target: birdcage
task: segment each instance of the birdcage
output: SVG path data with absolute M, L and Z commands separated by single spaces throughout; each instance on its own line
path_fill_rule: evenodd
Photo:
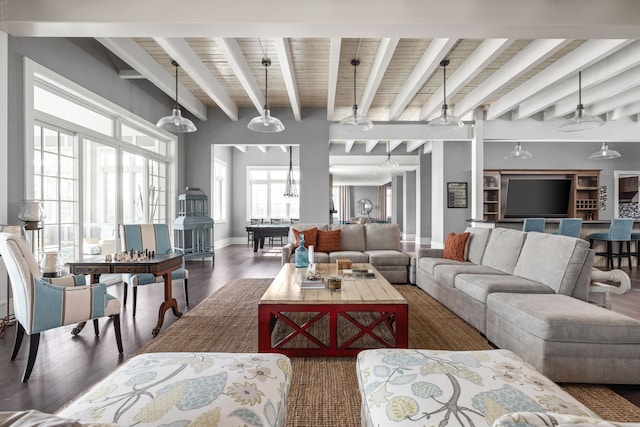
M 199 188 L 195 187 L 185 187 L 186 193 L 178 195 L 178 216 L 174 221 L 174 249 L 176 253 L 182 253 L 186 259 L 190 259 L 199 258 L 203 260 L 206 258 L 211 257 L 213 263 L 215 258 L 213 245 L 214 225 L 213 219 L 209 216 L 208 199 L 207 195 Z

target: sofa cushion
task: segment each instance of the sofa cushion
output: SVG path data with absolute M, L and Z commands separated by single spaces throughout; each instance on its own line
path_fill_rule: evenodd
M 317 235 L 317 245 L 316 250 L 327 253 L 341 251 L 341 229 L 329 231 L 318 230 Z
M 362 252 L 358 251 L 348 251 L 342 250 L 344 251 L 333 252 L 329 254 L 329 263 L 335 263 L 337 259 L 350 259 L 354 263 L 368 263 L 369 259 L 368 255 Z
M 401 245 L 400 230 L 398 224 L 388 224 L 368 223 L 365 225 L 366 245 L 366 250 L 378 250 L 387 249 L 401 251 Z
M 332 225 L 330 229 L 335 230 L 339 229 L 341 232 L 340 244 L 343 251 L 362 251 L 366 250 L 365 226 L 360 224 L 345 224 L 341 225 Z
M 316 228 L 319 230 L 327 231 L 328 229 L 327 224 L 317 223 L 306 223 L 308 224 L 300 223 L 296 224 L 292 224 L 289 229 L 288 239 L 288 243 L 296 244 L 296 238 L 293 230 L 299 230 L 297 231 L 306 230 L 312 228 Z
M 405 266 L 409 265 L 410 261 L 410 256 L 407 254 L 399 251 L 391 250 L 374 250 L 370 251 L 368 250 L 363 253 L 368 255 L 370 263 L 375 266 L 378 265 L 392 266 L 390 265 L 399 266 Z
M 487 308 L 515 325 L 525 325 L 528 332 L 546 341 L 588 343 L 601 344 L 606 343 L 617 344 L 640 343 L 640 321 L 632 318 L 565 295 L 494 293 L 487 298 Z
M 434 277 L 441 283 L 453 287 L 455 283 L 455 277 L 459 274 L 505 274 L 500 271 L 487 266 L 477 265 L 469 263 L 462 263 L 458 264 L 441 264 L 434 267 Z
M 488 228 L 472 227 L 468 227 L 465 231 L 470 233 L 467 256 L 467 260 L 475 264 L 481 264 L 483 255 L 492 229 Z
M 443 258 L 450 259 L 463 262 L 467 260 L 467 255 L 470 233 L 466 232 L 458 234 L 451 232 L 446 236 L 445 245 L 443 253 Z
M 329 263 L 330 261 L 329 254 L 324 252 L 315 252 L 314 250 L 314 260 L 313 258 L 314 263 Z M 288 262 L 295 264 L 295 252 L 293 251 L 290 256 Z
M 586 241 L 572 237 L 542 233 L 528 233 L 513 274 L 533 280 L 541 282 L 553 289 L 557 293 L 568 295 L 572 294 L 588 253 L 589 245 Z
M 419 258 L 417 262 L 418 268 L 428 272 L 429 274 L 434 275 L 434 270 L 436 266 L 441 265 L 474 265 L 468 262 L 462 262 L 443 258 L 435 257 L 423 257 Z
M 539 282 L 534 281 L 516 276 L 503 274 L 499 275 L 489 274 L 460 274 L 455 277 L 454 286 L 462 292 L 476 300 L 486 304 L 487 296 L 492 293 L 497 292 L 528 293 L 554 293 L 553 289 Z
M 483 255 L 481 264 L 501 271 L 509 274 L 513 274 L 518 258 L 526 236 L 524 232 L 517 230 L 498 228 L 494 228 L 491 232 L 486 248 Z

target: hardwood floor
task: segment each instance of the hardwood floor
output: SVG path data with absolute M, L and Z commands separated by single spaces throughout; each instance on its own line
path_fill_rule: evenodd
M 135 320 L 131 317 L 132 303 L 123 308 L 121 316 L 124 355 L 118 358 L 112 323 L 104 320 L 100 322 L 100 337 L 95 337 L 91 327 L 86 327 L 79 336 L 70 337 L 71 326 L 42 333 L 39 352 L 31 378 L 26 385 L 21 382 L 28 351 L 28 341 L 24 342 L 15 362 L 9 361 L 16 327 L 10 327 L 4 337 L 0 339 L 0 411 L 34 409 L 49 412 L 54 412 L 90 386 L 102 379 L 152 338 L 151 332 L 156 323 L 158 306 L 162 298 L 162 286 L 152 286 L 139 287 L 137 314 Z M 237 278 L 274 278 L 280 268 L 280 249 L 266 247 L 262 252 L 254 253 L 249 245 L 233 245 L 216 250 L 215 266 L 209 258 L 205 261 L 188 261 L 190 307 L 185 307 L 181 280 L 175 283 L 173 292 L 182 311 L 186 312 L 225 284 Z M 630 272 L 634 289 L 626 295 L 613 297 L 613 310 L 640 319 L 640 271 L 636 268 Z M 640 386 L 615 386 L 614 390 L 640 406 Z M 122 300 L 122 285 L 109 286 L 109 292 Z M 167 312 L 162 331 L 178 319 Z M 404 244 L 403 249 L 410 251 L 414 249 L 412 244 Z

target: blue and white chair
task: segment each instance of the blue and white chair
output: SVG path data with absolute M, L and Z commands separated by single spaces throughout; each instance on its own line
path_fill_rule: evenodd
M 121 250 L 126 251 L 135 251 L 144 252 L 145 250 L 159 254 L 168 254 L 173 253 L 173 249 L 170 238 L 169 228 L 167 224 L 121 224 L 119 228 L 121 241 Z M 123 274 L 122 279 L 124 283 L 124 305 L 126 305 L 128 292 L 128 286 L 131 285 L 133 292 L 133 318 L 136 314 L 137 298 L 137 287 L 139 286 L 165 282 L 162 276 L 156 276 L 150 273 L 144 274 Z M 173 271 L 171 276 L 172 280 L 183 280 L 186 306 L 189 306 L 188 297 L 188 270 L 185 269 L 183 263 L 182 267 Z
M 24 240 L 15 234 L 0 233 L 0 252 L 9 276 L 13 297 L 14 312 L 17 323 L 15 340 L 11 358 L 15 361 L 25 333 L 30 336 L 30 347 L 27 364 L 21 382 L 27 382 L 33 369 L 39 345 L 40 332 L 93 319 L 95 335 L 99 336 L 98 319 L 102 317 L 112 318 L 119 355 L 123 353 L 120 323 L 120 301 L 106 293 L 106 283 L 88 284 L 84 275 L 77 275 L 43 279 L 34 256 Z
M 630 269 L 632 267 L 631 258 L 631 250 L 630 246 L 632 235 L 631 237 L 634 220 L 629 218 L 615 218 L 611 220 L 610 227 L 608 232 L 591 233 L 588 237 L 592 248 L 595 241 L 606 241 L 606 252 L 596 252 L 596 255 L 605 256 L 607 259 L 607 264 L 610 269 L 613 269 L 613 259 L 618 258 L 618 269 L 620 266 L 621 258 L 627 257 Z M 618 253 L 613 253 L 613 243 L 618 242 Z M 626 252 L 623 252 L 623 244 L 626 243 Z
M 555 234 L 569 236 L 577 238 L 580 238 L 581 232 L 582 222 L 582 218 L 561 218 L 559 224 L 558 232 Z
M 535 231 L 536 232 L 544 232 L 545 228 L 545 218 L 525 218 L 524 220 L 523 227 L 522 231 L 527 232 Z

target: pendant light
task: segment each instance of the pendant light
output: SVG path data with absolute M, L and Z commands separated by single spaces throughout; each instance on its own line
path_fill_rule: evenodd
M 517 142 L 515 149 L 507 154 L 504 158 L 507 159 L 515 159 L 522 160 L 532 158 L 533 156 L 531 153 L 521 147 L 521 143 Z
M 565 121 L 559 126 L 558 130 L 564 132 L 572 132 L 593 129 L 604 125 L 604 121 L 598 116 L 584 114 L 584 107 L 581 98 L 581 70 L 578 74 L 579 82 L 579 93 L 578 91 L 579 102 L 573 117 Z
M 295 198 L 299 196 L 298 193 L 294 178 L 294 175 L 292 159 L 292 148 L 293 147 L 289 146 L 289 170 L 287 176 L 285 187 L 284 197 L 291 198 Z
M 361 64 L 358 58 L 361 40 L 358 44 L 355 57 L 351 62 L 354 71 L 353 86 L 353 95 L 354 103 L 352 109 L 352 114 L 340 121 L 339 126 L 348 131 L 358 132 L 359 131 L 370 131 L 374 126 L 372 122 L 365 117 L 362 117 L 358 112 L 358 106 L 356 100 L 357 67 Z
M 179 65 L 174 59 L 171 64 L 175 66 L 175 101 L 173 110 L 171 115 L 163 117 L 157 122 L 156 126 L 161 129 L 175 133 L 182 133 L 195 132 L 197 129 L 192 121 L 182 116 L 178 100 L 178 69 Z
M 591 154 L 589 157 L 590 160 L 600 160 L 620 158 L 621 154 L 618 151 L 609 149 L 609 148 L 606 142 L 603 142 L 601 148 L 597 151 Z
M 457 117 L 449 114 L 446 96 L 446 68 L 449 64 L 449 60 L 444 60 L 439 63 L 443 68 L 443 75 L 444 79 L 443 84 L 443 91 L 444 99 L 441 116 L 427 123 L 428 128 L 437 131 L 445 131 L 458 129 L 464 127 L 464 122 Z
M 398 162 L 394 160 L 392 162 L 391 157 L 391 155 L 390 144 L 388 140 L 387 145 L 387 159 L 381 162 L 379 165 L 381 168 L 390 169 L 394 169 L 399 167 L 400 166 Z
M 262 60 L 262 64 L 265 70 L 265 103 L 262 115 L 254 118 L 249 122 L 248 127 L 251 131 L 266 133 L 275 133 L 284 131 L 285 128 L 282 122 L 278 119 L 270 115 L 270 111 L 268 103 L 268 72 L 267 70 L 271 63 L 270 59 L 265 56 Z

